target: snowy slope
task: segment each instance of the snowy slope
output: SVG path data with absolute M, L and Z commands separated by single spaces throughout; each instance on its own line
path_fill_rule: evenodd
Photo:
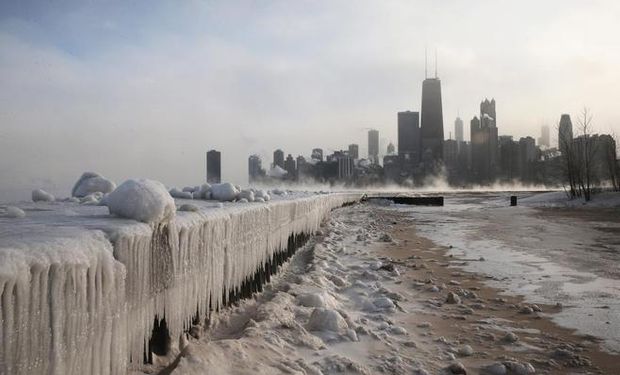
M 177 212 L 176 219 L 166 225 L 146 224 L 110 216 L 106 207 L 54 202 L 20 204 L 27 214 L 25 218 L 0 218 L 0 339 L 0 373 L 21 374 L 112 374 L 125 373 L 130 358 L 135 362 L 143 359 L 144 344 L 149 338 L 155 316 L 165 316 L 172 337 L 178 336 L 189 324 L 197 310 L 202 315 L 225 302 L 222 297 L 237 288 L 277 252 L 286 248 L 289 235 L 297 233 L 312 233 L 333 208 L 360 198 L 360 194 L 305 194 L 284 195 L 266 203 L 218 203 L 207 201 L 193 201 L 199 212 Z M 187 202 L 179 199 L 177 205 Z

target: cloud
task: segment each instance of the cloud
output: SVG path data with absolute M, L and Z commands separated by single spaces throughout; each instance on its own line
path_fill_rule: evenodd
M 313 147 L 341 149 L 352 143 L 358 143 L 364 156 L 367 126 L 377 128 L 386 140 L 396 140 L 396 111 L 419 109 L 421 85 L 424 74 L 424 47 L 437 48 L 443 88 L 445 134 L 450 131 L 458 110 L 467 124 L 484 96 L 497 98 L 500 134 L 537 135 L 542 122 L 554 123 L 562 112 L 576 113 L 586 103 L 593 109 L 601 131 L 619 123 L 614 101 L 620 90 L 618 38 L 618 7 L 605 2 L 535 2 L 385 1 L 274 2 L 264 3 L 230 2 L 157 2 L 146 4 L 111 2 L 80 4 L 70 3 L 60 10 L 35 7 L 6 10 L 0 21 L 0 146 L 0 170 L 3 185 L 26 186 L 34 179 L 48 179 L 58 186 L 69 186 L 83 170 L 96 170 L 118 181 L 137 175 L 159 179 L 170 185 L 193 185 L 204 179 L 204 152 L 212 147 L 222 151 L 224 178 L 243 184 L 247 179 L 247 156 L 256 152 L 270 159 L 272 149 L 283 148 L 286 153 L 308 155 Z M 574 26 L 582 17 L 591 21 L 586 31 Z

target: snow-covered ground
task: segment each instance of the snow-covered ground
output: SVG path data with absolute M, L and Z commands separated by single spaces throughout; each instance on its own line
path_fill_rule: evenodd
M 419 232 L 439 244 L 452 247 L 451 253 L 459 259 L 472 260 L 484 258 L 484 262 L 466 262 L 465 269 L 487 275 L 491 284 L 512 294 L 524 295 L 530 303 L 563 304 L 562 312 L 552 315 L 555 322 L 580 332 L 605 339 L 605 348 L 620 353 L 620 230 L 620 193 L 607 193 L 595 196 L 593 201 L 585 205 L 576 201 L 568 201 L 563 191 L 538 194 L 521 194 L 518 207 L 508 207 L 508 194 L 455 195 L 447 198 L 444 207 L 398 207 L 403 211 L 409 212 L 414 219 Z

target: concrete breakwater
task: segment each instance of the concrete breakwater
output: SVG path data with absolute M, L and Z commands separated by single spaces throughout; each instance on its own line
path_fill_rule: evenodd
M 0 219 L 0 307 L 0 374 L 124 374 L 132 362 L 148 361 L 151 350 L 161 352 L 166 350 L 166 337 L 176 338 L 197 319 L 204 319 L 214 310 L 260 290 L 284 261 L 316 231 L 332 209 L 360 200 L 361 193 L 299 194 L 254 204 L 198 202 L 199 212 L 180 212 L 173 221 L 164 226 L 152 225 L 111 217 L 105 207 L 57 203 L 32 204 L 23 207 L 29 215 L 19 222 Z M 160 339 L 151 340 L 153 334 Z

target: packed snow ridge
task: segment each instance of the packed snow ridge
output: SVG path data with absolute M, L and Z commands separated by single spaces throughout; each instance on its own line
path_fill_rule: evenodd
M 177 337 L 189 327 L 196 314 L 203 318 L 226 303 L 226 298 L 280 252 L 286 250 L 290 235 L 314 233 L 331 210 L 362 198 L 358 193 L 317 194 L 288 192 L 281 190 L 266 191 L 251 189 L 243 190 L 230 184 L 204 185 L 179 191 L 192 194 L 191 204 L 187 194 L 176 203 L 162 183 L 150 180 L 127 180 L 109 193 L 114 183 L 94 173 L 85 173 L 73 189 L 73 195 L 87 195 L 60 200 L 42 191 L 33 192 L 33 202 L 0 211 L 0 374 L 125 374 L 130 361 L 139 363 L 144 357 L 145 345 L 150 339 L 155 317 L 165 317 L 171 337 Z

